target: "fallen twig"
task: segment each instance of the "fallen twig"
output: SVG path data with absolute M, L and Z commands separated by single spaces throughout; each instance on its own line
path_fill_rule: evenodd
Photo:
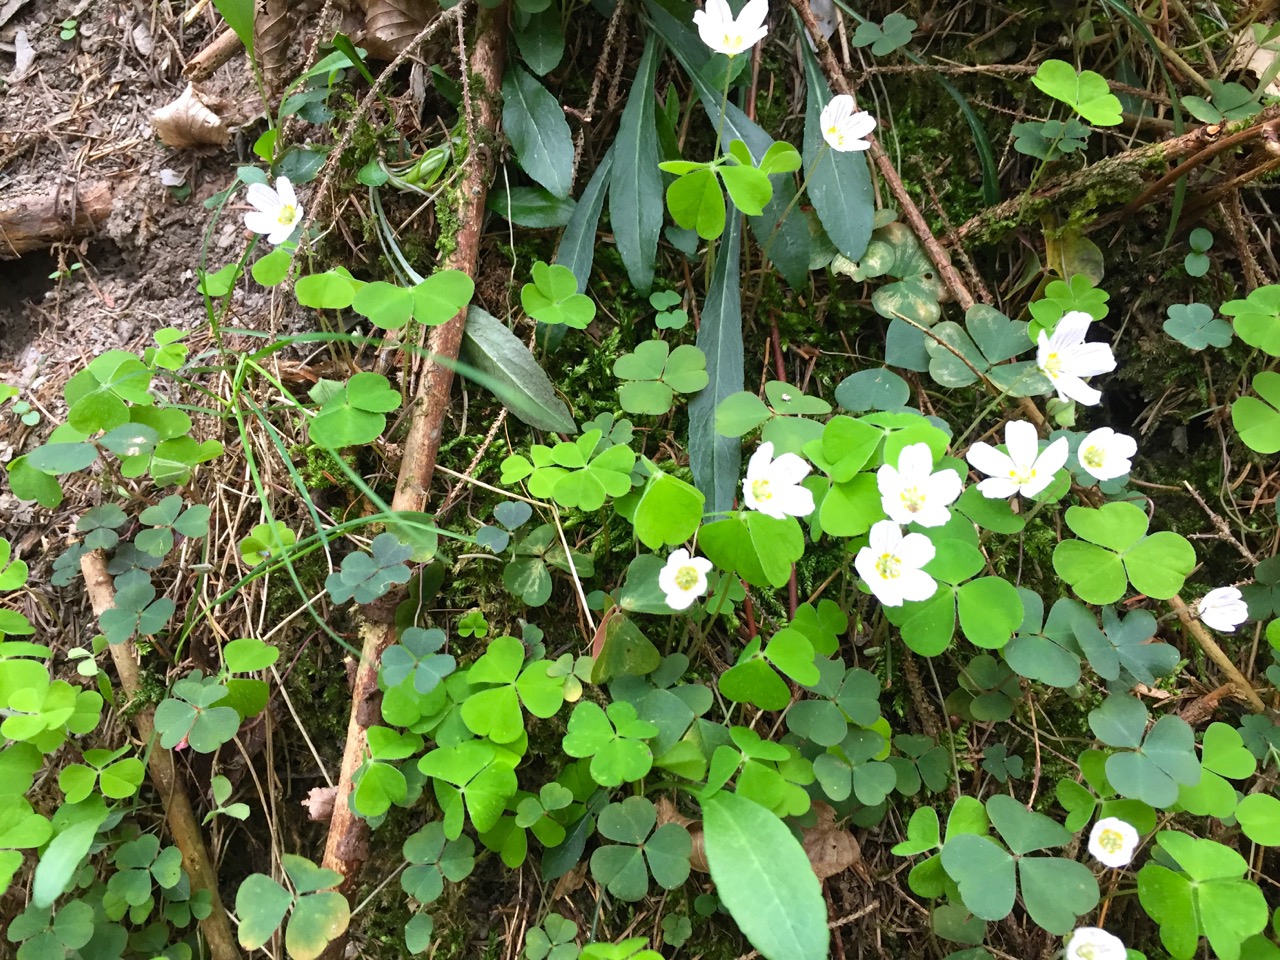
M 171 751 L 160 747 L 155 739 L 154 706 L 146 705 L 134 712 L 131 719 L 140 739 L 150 747 L 146 752 L 150 779 L 160 798 L 174 843 L 181 852 L 183 865 L 188 874 L 192 891 L 207 890 L 211 898 L 211 913 L 199 923 L 213 960 L 239 960 L 241 955 L 219 892 L 216 873 L 207 851 L 203 836 L 187 795 L 176 773 Z M 106 559 L 102 550 L 94 550 L 81 557 L 81 567 L 95 615 L 99 617 L 115 605 L 113 581 L 106 568 Z M 131 641 L 108 646 L 125 695 L 131 700 L 137 697 L 142 685 L 135 644 Z
M 367 857 L 367 824 L 350 809 L 353 776 L 365 759 L 368 726 L 378 721 L 377 670 L 383 650 L 395 640 L 394 603 L 385 598 L 369 610 L 370 621 L 363 628 L 361 657 L 354 681 L 351 712 L 334 809 L 322 864 L 343 874 L 345 890 L 349 890 Z M 458 190 L 457 219 L 463 226 L 457 237 L 457 246 L 441 265 L 441 269 L 456 269 L 475 276 L 485 204 L 491 176 L 491 157 L 487 144 L 497 131 L 499 101 L 494 94 L 500 87 L 504 63 L 507 8 L 505 3 L 494 9 L 479 8 L 475 44 L 470 64 L 475 110 L 473 127 L 486 141 L 478 144 L 473 137 L 463 182 Z M 458 354 L 466 318 L 465 310 L 447 323 L 431 330 L 428 348 L 431 359 L 426 362 L 417 383 L 398 481 L 391 506 L 394 511 L 421 511 L 426 506 L 455 374 L 450 363 Z
M 1209 657 L 1222 671 L 1235 687 L 1237 695 L 1248 703 L 1251 710 L 1256 713 L 1266 712 L 1266 706 L 1249 681 L 1204 627 L 1180 596 L 1175 595 L 1167 601 L 1186 629 Z

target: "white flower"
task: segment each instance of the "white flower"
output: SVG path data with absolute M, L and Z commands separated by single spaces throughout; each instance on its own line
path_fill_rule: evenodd
M 1092 828 L 1088 845 L 1089 852 L 1104 865 L 1111 868 L 1120 868 L 1129 864 L 1140 841 L 1139 833 L 1134 827 L 1125 821 L 1115 817 L 1107 817 L 1097 821 Z
M 709 560 L 699 557 L 692 557 L 687 549 L 681 548 L 671 553 L 664 567 L 659 573 L 658 582 L 665 595 L 665 600 L 668 606 L 675 610 L 685 610 L 706 592 L 708 585 L 707 574 L 712 568 L 712 564 Z
M 950 469 L 933 472 L 933 454 L 926 443 L 916 443 L 906 447 L 899 453 L 897 468 L 885 463 L 878 469 L 877 478 L 883 509 L 890 519 L 900 524 L 916 523 L 925 527 L 935 527 L 945 525 L 950 519 L 950 511 L 946 508 L 961 495 L 963 484 L 957 472 Z
M 1079 311 L 1070 311 L 1062 317 L 1051 336 L 1041 329 L 1038 339 L 1037 366 L 1055 387 L 1061 400 L 1072 399 L 1088 406 L 1100 403 L 1101 393 L 1084 382 L 1083 377 L 1112 372 L 1117 365 L 1110 346 L 1104 343 L 1085 343 L 1085 337 L 1092 318 L 1089 314 Z
M 1018 493 L 1031 498 L 1043 490 L 1052 482 L 1055 473 L 1064 466 L 1069 452 L 1067 437 L 1061 437 L 1049 445 L 1043 452 L 1039 451 L 1039 439 L 1035 427 L 1027 421 L 1011 421 L 1005 429 L 1007 455 L 984 442 L 974 443 L 967 455 L 968 462 L 989 477 L 978 484 L 978 488 L 985 497 L 995 499 L 1010 497 Z
M 1197 612 L 1200 618 L 1206 625 L 1225 633 L 1233 633 L 1237 627 L 1248 619 L 1248 609 L 1240 591 L 1234 587 L 1219 587 L 1210 591 L 1197 603 Z
M 693 18 L 703 42 L 714 51 L 731 56 L 741 53 L 751 48 L 767 34 L 765 23 L 768 13 L 768 0 L 748 0 L 739 16 L 735 19 L 727 0 L 707 0 L 704 10 L 695 11 Z
M 1131 458 L 1136 454 L 1137 446 L 1135 439 L 1104 426 L 1087 434 L 1080 444 L 1077 456 L 1083 470 L 1099 481 L 1111 480 L 1127 474 L 1131 468 Z
M 855 112 L 853 98 L 845 93 L 834 97 L 823 109 L 821 113 L 820 123 L 822 134 L 827 144 L 833 149 L 840 152 L 869 150 L 870 144 L 865 138 L 876 128 L 877 121 L 866 111 Z
M 750 459 L 746 476 L 742 484 L 744 503 L 749 507 L 776 519 L 782 519 L 787 516 L 805 517 L 814 510 L 815 505 L 812 493 L 800 485 L 812 467 L 796 454 L 786 453 L 773 460 L 773 442 L 765 442 L 760 445 Z
M 1127 952 L 1124 943 L 1118 938 L 1102 929 L 1093 927 L 1080 927 L 1073 932 L 1066 946 L 1066 960 L 1126 960 Z
M 870 530 L 869 545 L 861 549 L 855 559 L 855 569 L 884 606 L 901 606 L 905 600 L 920 601 L 929 599 L 937 590 L 936 580 L 920 569 L 934 558 L 936 548 L 927 537 L 918 533 L 903 534 L 897 523 L 887 520 L 877 522 Z
M 280 175 L 276 181 L 275 190 L 261 183 L 250 184 L 247 193 L 248 202 L 256 209 L 245 214 L 244 221 L 247 228 L 255 233 L 267 235 L 268 242 L 276 246 L 288 240 L 303 217 L 303 209 L 288 178 Z

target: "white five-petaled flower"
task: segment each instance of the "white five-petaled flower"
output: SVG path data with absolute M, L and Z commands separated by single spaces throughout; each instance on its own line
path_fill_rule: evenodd
M 294 188 L 287 177 L 281 176 L 276 179 L 275 190 L 262 183 L 251 184 L 248 189 L 247 200 L 255 209 L 245 214 L 244 221 L 247 228 L 255 233 L 267 235 L 268 242 L 276 246 L 288 240 L 303 217 L 303 208 L 297 198 Z
M 1073 932 L 1066 945 L 1066 960 L 1126 960 L 1127 952 L 1125 945 L 1119 938 L 1099 928 L 1091 927 L 1080 927 Z
M 865 138 L 876 128 L 877 122 L 867 111 L 855 111 L 853 98 L 845 93 L 834 97 L 821 111 L 820 126 L 825 141 L 832 149 L 841 152 L 869 150 L 870 144 Z
M 815 505 L 812 493 L 801 485 L 801 481 L 809 474 L 812 467 L 796 454 L 786 452 L 774 460 L 772 442 L 763 442 L 750 458 L 746 476 L 742 483 L 743 497 L 746 506 L 776 519 L 782 519 L 787 516 L 804 517 L 813 512 Z
M 691 556 L 687 549 L 681 548 L 671 553 L 664 567 L 659 573 L 658 582 L 665 595 L 665 603 L 674 610 L 683 610 L 689 607 L 706 592 L 708 584 L 707 574 L 712 568 L 712 563 L 704 558 Z
M 1089 314 L 1079 311 L 1072 311 L 1063 315 L 1051 336 L 1042 330 L 1038 336 L 1037 367 L 1053 384 L 1061 400 L 1075 400 L 1085 405 L 1097 405 L 1101 399 L 1101 393 L 1084 382 L 1082 378 L 1113 371 L 1117 365 L 1110 346 L 1104 343 L 1086 343 L 1085 337 L 1092 318 Z
M 693 18 L 703 42 L 713 51 L 731 56 L 744 52 L 761 40 L 769 32 L 765 23 L 768 13 L 768 0 L 748 0 L 738 17 L 734 17 L 727 0 L 707 0 L 704 10 L 695 11 Z
M 1248 608 L 1239 590 L 1234 587 L 1219 587 L 1208 592 L 1197 604 L 1197 612 L 1201 620 L 1210 627 L 1224 633 L 1233 633 L 1237 627 L 1248 619 Z
M 920 601 L 929 599 L 936 592 L 937 582 L 920 568 L 933 559 L 936 551 L 932 542 L 922 534 L 916 533 L 903 534 L 899 525 L 889 519 L 872 525 L 869 536 L 869 545 L 861 549 L 855 558 L 855 569 L 884 606 L 901 606 L 904 601 Z
M 1126 821 L 1115 817 L 1100 818 L 1094 825 L 1089 836 L 1088 850 L 1093 856 L 1107 867 L 1116 868 L 1127 866 L 1131 861 L 1140 840 L 1139 832 Z
M 1008 453 L 1002 453 L 985 442 L 974 443 L 967 455 L 968 462 L 989 477 L 978 484 L 978 488 L 985 497 L 993 499 L 1007 498 L 1019 493 L 1030 498 L 1044 490 L 1052 481 L 1056 472 L 1064 466 L 1069 453 L 1069 445 L 1066 436 L 1055 440 L 1043 451 L 1039 451 L 1039 439 L 1035 427 L 1027 421 L 1012 421 L 1007 425 L 1005 436 Z
M 1136 454 L 1137 444 L 1133 438 L 1103 426 L 1087 434 L 1081 442 L 1077 454 L 1079 462 L 1084 471 L 1099 481 L 1113 480 L 1126 474 L 1131 470 L 1131 458 Z
M 897 468 L 887 463 L 878 468 L 877 479 L 883 509 L 890 519 L 899 524 L 916 523 L 925 527 L 937 527 L 946 524 L 950 518 L 948 506 L 961 495 L 963 484 L 955 470 L 947 469 L 933 473 L 933 454 L 926 443 L 916 443 L 905 447 L 899 454 Z

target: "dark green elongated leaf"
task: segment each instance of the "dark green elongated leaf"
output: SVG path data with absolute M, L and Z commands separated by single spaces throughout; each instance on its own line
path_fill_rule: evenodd
M 744 389 L 744 358 L 741 321 L 740 268 L 741 226 L 736 210 L 729 220 L 724 239 L 719 248 L 697 338 L 697 346 L 706 354 L 709 385 L 692 398 L 689 405 L 690 431 L 689 445 L 690 461 L 696 484 L 707 499 L 710 511 L 728 511 L 732 506 L 739 478 L 741 462 L 739 439 L 722 436 L 715 431 L 715 412 L 720 400 Z
M 807 100 L 804 134 L 804 162 L 806 170 L 810 170 L 807 191 L 819 220 L 834 245 L 848 259 L 858 261 L 863 257 L 870 239 L 873 226 L 874 202 L 865 154 L 859 151 L 843 152 L 827 149 L 821 131 L 820 113 L 832 96 L 814 55 L 806 44 L 801 44 L 807 84 Z M 815 168 L 814 160 L 823 153 Z
M 614 148 L 611 144 L 581 195 L 571 217 L 566 225 L 555 254 L 555 262 L 570 268 L 578 282 L 578 293 L 585 293 L 593 262 L 597 229 L 609 183 L 614 157 Z
M 503 323 L 479 307 L 473 306 L 469 309 L 463 344 L 469 362 L 491 379 L 486 385 L 516 417 L 538 429 L 563 433 L 577 433 L 577 428 L 567 407 L 556 395 L 554 386 L 528 349 Z
M 503 127 L 512 144 L 521 167 L 528 175 L 558 198 L 567 197 L 571 188 L 573 152 L 572 137 L 562 109 L 554 97 L 530 73 L 513 64 L 503 78 Z
M 820 885 L 804 851 L 785 824 L 774 813 L 739 795 L 722 791 L 702 801 L 704 835 L 707 860 L 719 896 L 747 938 L 766 960 L 826 960 L 829 941 L 825 904 Z
M 663 217 L 663 190 L 659 163 L 654 91 L 658 58 L 658 35 L 650 33 L 623 113 L 615 142 L 616 156 L 609 191 L 610 218 L 619 252 L 632 284 L 641 294 L 647 294 L 652 285 L 657 245 Z
M 533 72 L 540 76 L 544 76 L 556 67 L 564 56 L 565 39 L 560 19 L 560 11 L 549 6 L 545 10 L 519 17 L 528 20 L 513 33 L 522 57 Z
M 570 197 L 559 198 L 539 187 L 517 186 L 509 189 L 501 188 L 491 191 L 486 204 L 487 208 L 497 213 L 516 225 L 536 229 L 566 226 L 573 214 L 577 204 Z
M 757 165 L 775 141 L 740 109 L 731 103 L 726 103 L 722 124 L 720 109 L 724 92 L 707 81 L 702 69 L 710 59 L 707 50 L 691 29 L 680 23 L 653 0 L 644 4 L 652 27 L 661 37 L 689 75 L 712 123 L 721 130 L 721 146 L 726 152 L 734 139 L 743 141 Z M 794 185 L 788 177 L 771 178 L 773 197 L 761 216 L 749 218 L 752 232 L 761 248 L 793 287 L 803 287 L 808 273 L 810 236 L 807 222 L 798 204 L 792 204 L 796 192 Z M 783 211 L 790 209 L 786 220 L 778 227 Z

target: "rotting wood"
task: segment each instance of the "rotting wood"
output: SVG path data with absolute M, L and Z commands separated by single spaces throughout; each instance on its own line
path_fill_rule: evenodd
M 107 179 L 59 185 L 36 192 L 10 194 L 0 200 L 0 259 L 18 259 L 23 254 L 42 249 L 54 243 L 72 241 L 92 233 L 110 216 L 116 200 L 130 194 L 137 182 L 136 177 L 112 181 Z
M 131 719 L 138 736 L 148 748 L 146 754 L 150 781 L 160 797 L 172 838 L 181 853 L 183 865 L 188 874 L 192 891 L 207 890 L 211 897 L 211 912 L 199 925 L 207 943 L 211 960 L 239 960 L 241 954 L 219 891 L 216 872 L 210 859 L 199 824 L 175 769 L 172 751 L 161 748 L 155 737 L 154 706 L 148 705 L 136 711 Z M 102 550 L 94 550 L 81 557 L 81 568 L 95 615 L 99 617 L 115 605 L 113 581 L 106 567 L 106 559 Z M 142 686 L 136 648 L 132 640 L 108 646 L 123 690 L 130 701 L 137 697 Z
M 197 82 L 207 79 L 220 67 L 233 58 L 242 47 L 241 41 L 234 31 L 228 28 L 192 57 L 183 69 L 183 77 L 190 81 Z
M 367 824 L 349 808 L 353 776 L 364 760 L 367 749 L 367 727 L 378 720 L 377 672 L 382 651 L 395 640 L 394 603 L 385 598 L 366 612 L 370 619 L 362 631 L 361 659 L 354 679 L 351 711 L 334 808 L 322 865 L 344 874 L 343 890 L 350 891 L 367 857 Z M 421 511 L 426 507 L 455 374 L 449 362 L 458 356 L 466 317 L 465 310 L 444 325 L 432 329 L 428 343 L 430 355 L 418 379 L 396 490 L 391 506 L 394 511 Z M 497 131 L 500 104 L 494 92 L 500 89 L 504 61 L 507 8 L 505 3 L 491 10 L 480 7 L 470 68 L 475 130 L 486 139 Z M 455 195 L 458 199 L 457 219 L 463 226 L 456 238 L 456 247 L 439 267 L 475 275 L 486 199 L 492 173 L 492 155 L 485 144 L 472 144 L 463 179 Z M 332 944 L 328 956 L 336 955 Z

